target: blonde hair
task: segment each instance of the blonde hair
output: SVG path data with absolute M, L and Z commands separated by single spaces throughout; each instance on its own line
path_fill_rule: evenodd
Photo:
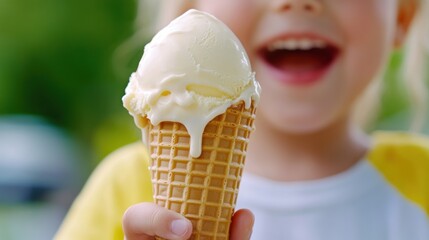
M 428 61 L 429 47 L 429 8 L 429 0 L 419 0 L 419 8 L 411 24 L 404 46 L 404 52 L 400 79 L 402 79 L 412 113 L 409 127 L 411 131 L 418 131 L 422 129 L 426 119 L 428 104 L 428 87 L 426 84 L 428 73 L 425 68 Z M 139 0 L 137 23 L 138 32 L 124 44 L 123 48 L 132 49 L 141 44 L 142 40 L 150 36 L 173 19 L 192 7 L 193 0 Z M 385 69 L 384 67 L 357 101 L 353 117 L 353 120 L 365 130 L 371 128 L 377 118 L 380 107 Z M 410 0 L 406 0 L 400 4 L 408 4 Z M 156 19 L 154 13 L 158 13 Z
M 149 42 L 155 32 L 159 30 L 166 25 L 172 20 L 183 13 L 191 7 L 191 2 L 194 0 L 138 0 L 136 21 L 134 26 L 136 30 L 134 34 L 119 46 L 116 50 L 113 57 L 113 65 L 117 74 L 121 76 L 129 74 L 127 66 L 130 65 L 135 55 L 136 49 L 140 49 L 142 54 L 145 44 Z
M 403 74 L 407 88 L 414 114 L 413 120 L 411 123 L 411 130 L 420 130 L 424 125 L 428 107 L 428 88 L 427 84 L 428 78 L 428 73 L 424 67 L 428 65 L 429 45 L 429 0 L 421 0 L 420 10 L 415 17 L 408 36 L 405 47 L 405 52 L 403 66 Z
M 141 50 L 140 57 L 146 43 L 149 42 L 153 34 L 156 30 L 154 22 L 159 22 L 155 20 L 158 16 L 159 11 L 158 10 L 160 1 L 154 0 L 139 0 L 137 7 L 137 14 L 134 28 L 136 29 L 135 33 L 120 45 L 115 51 L 113 55 L 113 66 L 116 73 L 120 76 L 125 76 L 130 74 L 128 68 L 132 61 L 136 53 L 136 50 Z

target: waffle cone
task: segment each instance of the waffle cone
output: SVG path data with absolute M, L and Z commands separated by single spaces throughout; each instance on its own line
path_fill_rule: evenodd
M 154 203 L 182 214 L 192 222 L 193 228 L 191 239 L 229 239 L 229 230 L 232 216 L 235 206 L 245 159 L 249 136 L 253 128 L 255 113 L 254 102 L 249 109 L 245 109 L 244 104 L 240 103 L 227 109 L 225 113 L 218 116 L 208 123 L 203 133 L 201 157 L 195 158 L 190 157 L 190 137 L 186 129 L 182 124 L 174 122 L 163 122 L 156 126 L 149 126 L 148 132 L 149 148 L 151 154 L 152 162 L 149 168 L 152 178 Z

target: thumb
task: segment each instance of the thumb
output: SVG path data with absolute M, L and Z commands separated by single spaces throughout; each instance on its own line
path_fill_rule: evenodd
M 135 240 L 133 239 L 146 240 L 153 239 L 154 236 L 158 236 L 164 238 L 174 240 L 188 239 L 192 232 L 192 226 L 191 222 L 178 213 L 164 208 L 153 203 L 142 203 L 131 206 L 125 213 L 123 219 L 123 229 L 127 240 Z
M 230 239 L 233 240 L 246 240 L 250 239 L 252 232 L 254 221 L 254 216 L 252 212 L 250 210 L 246 209 L 241 209 L 237 211 L 233 214 L 232 221 L 230 232 Z

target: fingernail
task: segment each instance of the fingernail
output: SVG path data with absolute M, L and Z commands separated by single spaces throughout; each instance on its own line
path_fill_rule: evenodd
M 248 234 L 248 239 L 250 240 L 253 232 L 253 231 L 254 230 L 250 231 L 249 236 Z
M 188 221 L 181 219 L 176 219 L 178 220 L 173 220 L 171 223 L 171 229 L 172 233 L 178 236 L 182 236 L 185 235 L 188 229 L 189 224 Z

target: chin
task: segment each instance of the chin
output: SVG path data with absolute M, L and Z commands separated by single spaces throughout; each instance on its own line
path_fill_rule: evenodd
M 266 124 L 271 127 L 284 134 L 289 135 L 311 135 L 319 133 L 317 132 L 322 132 L 327 129 L 334 124 L 336 118 L 334 114 L 325 113 L 302 114 L 301 115 L 295 114 L 278 113 L 273 113 L 270 115 L 261 112 L 258 113 L 262 124 Z
M 312 135 L 316 133 L 321 131 L 326 128 L 327 124 L 323 124 L 322 122 L 311 121 L 305 122 L 293 122 L 287 123 L 285 120 L 283 125 L 278 125 L 278 128 L 282 133 L 290 135 Z

